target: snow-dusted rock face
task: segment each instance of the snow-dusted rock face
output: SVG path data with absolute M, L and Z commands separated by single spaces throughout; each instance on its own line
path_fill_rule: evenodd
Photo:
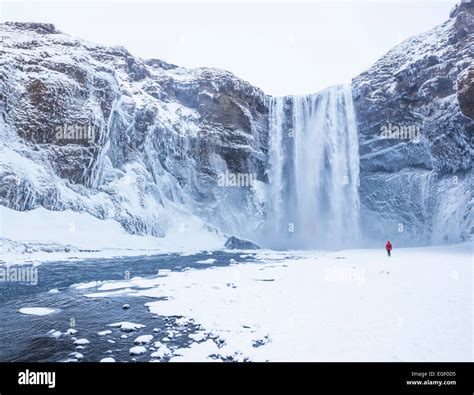
M 8 23 L 0 25 L 1 42 L 0 69 L 1 152 L 0 159 L 0 203 L 16 210 L 28 210 L 41 205 L 52 210 L 70 209 L 88 212 L 100 218 L 115 218 L 130 232 L 162 236 L 172 228 L 187 228 L 201 221 L 208 230 L 217 229 L 237 235 L 252 234 L 259 215 L 260 206 L 254 189 L 256 184 L 264 179 L 267 131 L 267 106 L 262 92 L 228 72 L 212 69 L 187 70 L 158 60 L 144 60 L 136 58 L 123 48 L 97 45 L 73 38 L 56 30 L 53 25 L 33 23 Z M 251 174 L 256 183 L 235 189 L 220 181 L 230 174 Z M 71 127 L 85 128 L 72 130 L 76 135 L 66 134 Z
M 100 219 L 116 219 L 131 233 L 162 236 L 191 229 L 190 235 L 207 231 L 237 236 L 246 240 L 261 241 L 269 215 L 268 184 L 272 161 L 269 152 L 272 124 L 270 109 L 274 99 L 228 72 L 209 68 L 185 69 L 156 59 L 146 60 L 134 57 L 122 47 L 108 47 L 73 38 L 56 30 L 53 25 L 36 23 L 7 23 L 0 26 L 0 204 L 18 210 L 27 210 L 40 206 L 53 210 L 70 210 L 87 212 Z M 352 82 L 352 93 L 359 140 L 359 157 L 350 163 L 361 163 L 357 175 L 359 186 L 361 240 L 391 239 L 396 245 L 457 242 L 468 239 L 472 233 L 473 216 L 471 195 L 474 116 L 473 100 L 474 16 L 473 4 L 465 2 L 454 9 L 448 21 L 428 32 L 407 40 L 389 52 Z M 294 112 L 282 109 L 281 128 L 294 124 Z M 397 129 L 410 135 L 400 138 L 383 138 Z M 327 196 L 327 205 L 335 197 Z
M 459 105 L 461 110 L 464 115 L 474 120 L 474 64 L 471 64 L 460 76 L 458 79 L 458 86 L 457 93 Z
M 358 122 L 360 153 L 360 191 L 362 227 L 368 237 L 390 238 L 405 243 L 431 243 L 454 242 L 468 239 L 472 233 L 473 216 L 472 207 L 472 168 L 474 124 L 473 119 L 473 74 L 472 67 L 474 56 L 474 3 L 465 2 L 454 9 L 449 20 L 428 32 L 407 40 L 390 51 L 365 72 L 353 79 L 353 92 Z M 396 132 L 396 127 L 404 127 L 405 138 L 381 138 L 382 133 L 387 131 Z

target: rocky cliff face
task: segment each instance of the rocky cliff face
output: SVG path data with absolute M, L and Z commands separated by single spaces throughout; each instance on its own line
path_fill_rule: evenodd
M 472 167 L 474 123 L 472 119 L 472 102 L 473 98 L 472 67 L 474 56 L 474 3 L 467 2 L 455 7 L 448 21 L 428 32 L 407 40 L 386 54 L 368 70 L 353 80 L 353 92 L 358 121 L 360 148 L 360 187 L 363 226 L 368 236 L 382 235 L 406 242 L 450 242 L 468 239 L 472 233 L 473 214 L 472 209 Z M 381 138 L 381 133 L 388 130 L 392 132 L 393 138 Z
M 134 57 L 122 47 L 107 47 L 75 39 L 56 30 L 52 25 L 36 23 L 8 23 L 0 25 L 0 204 L 18 210 L 28 210 L 41 205 L 53 211 L 68 209 L 87 212 L 101 219 L 115 218 L 131 233 L 163 236 L 171 229 L 187 227 L 199 221 L 209 230 L 254 239 L 262 229 L 265 213 L 264 191 L 268 182 L 269 112 L 270 99 L 261 91 L 228 72 L 206 68 L 189 70 L 155 59 L 145 60 Z M 359 136 L 361 229 L 367 239 L 389 238 L 408 244 L 455 242 L 470 238 L 473 223 L 472 204 L 473 104 L 474 12 L 472 3 L 463 3 L 454 10 L 446 23 L 424 34 L 407 40 L 389 52 L 368 70 L 353 80 L 352 87 Z M 402 138 L 381 138 L 381 131 L 398 127 L 416 135 Z M 253 182 L 235 189 L 228 176 L 252 178 Z
M 260 207 L 253 189 L 264 177 L 267 131 L 267 108 L 263 92 L 227 72 L 213 69 L 188 70 L 157 60 L 143 60 L 133 57 L 125 48 L 100 46 L 72 38 L 55 30 L 54 26 L 43 24 L 6 23 L 0 26 L 2 46 L 0 80 L 2 154 L 0 161 L 0 203 L 17 210 L 28 210 L 40 205 L 52 210 L 70 209 L 89 212 L 100 218 L 118 219 L 128 231 L 163 236 L 171 226 L 186 226 L 189 217 L 196 216 L 224 231 L 239 235 L 252 233 L 254 224 L 247 220 L 247 216 L 258 218 Z M 220 175 L 249 173 L 259 181 L 245 188 L 217 187 Z M 72 127 L 80 132 L 87 127 L 86 138 L 75 139 L 73 135 L 57 136 L 58 132 Z

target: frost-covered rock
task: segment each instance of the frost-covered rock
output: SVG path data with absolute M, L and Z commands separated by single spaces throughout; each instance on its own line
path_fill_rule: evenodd
M 158 350 L 150 354 L 151 358 L 156 358 L 160 359 L 171 355 L 172 353 L 170 349 L 165 345 L 161 345 L 158 349 Z
M 458 77 L 458 83 L 457 96 L 460 108 L 464 115 L 474 120 L 474 64 L 472 64 Z
M 228 248 L 254 248 L 246 240 L 259 240 L 269 215 L 262 192 L 268 184 L 269 156 L 269 96 L 226 71 L 209 68 L 187 69 L 156 59 L 139 59 L 123 48 L 95 44 L 60 33 L 53 25 L 36 23 L 0 23 L 2 51 L 0 62 L 0 204 L 19 211 L 42 207 L 49 210 L 87 212 L 97 218 L 117 220 L 129 233 L 159 236 L 172 235 L 178 241 L 204 232 L 220 236 Z M 462 241 L 471 237 L 473 218 L 470 194 L 471 189 L 474 124 L 472 59 L 474 15 L 472 2 L 463 2 L 452 11 L 448 21 L 430 31 L 407 40 L 390 51 L 365 72 L 353 79 L 352 88 L 359 133 L 361 226 L 362 235 L 368 239 L 395 239 L 397 244 L 418 244 Z M 389 126 L 414 127 L 419 133 L 418 139 L 381 139 L 381 129 Z M 36 243 L 35 249 L 74 251 L 77 247 Z M 23 244 L 7 239 L 0 247 L 9 251 L 26 250 Z M 243 175 L 255 182 L 237 187 L 231 182 Z M 68 133 L 84 126 L 82 138 L 71 139 Z
M 153 339 L 153 335 L 142 335 L 138 337 L 134 340 L 135 345 L 136 344 L 146 344 L 150 343 Z
M 139 329 L 141 329 L 145 327 L 145 325 L 136 323 L 128 322 L 119 322 L 115 323 L 109 324 L 109 326 L 118 328 L 123 332 L 130 332 L 135 331 Z M 127 335 L 123 335 L 121 336 L 125 336 Z M 125 338 L 127 337 L 122 337 Z
M 74 340 L 74 345 L 79 346 L 84 346 L 90 343 L 89 340 L 88 340 L 84 338 L 80 339 L 79 339 L 75 341 Z
M 61 337 L 62 333 L 63 332 L 59 331 L 53 329 L 49 331 L 48 331 L 47 335 L 54 338 L 58 338 Z
M 107 358 L 102 358 L 99 362 L 107 363 L 111 363 L 115 362 L 115 359 L 111 357 L 105 357 Z
M 84 358 L 83 354 L 82 354 L 78 352 L 72 352 L 68 354 L 73 358 L 78 359 L 76 360 L 82 359 Z
M 126 230 L 132 233 L 162 236 L 171 231 L 186 232 L 191 218 L 199 218 L 203 224 L 203 231 L 242 235 L 256 231 L 257 222 L 248 221 L 249 215 L 258 218 L 260 206 L 251 187 L 234 188 L 218 186 L 221 174 L 254 174 L 260 180 L 264 179 L 267 131 L 265 96 L 261 91 L 226 71 L 204 68 L 189 70 L 154 59 L 145 60 L 134 57 L 124 48 L 98 45 L 71 37 L 56 30 L 54 26 L 34 23 L 6 23 L 0 25 L 2 48 L 0 79 L 0 204 L 19 210 L 28 210 L 40 206 L 53 210 L 69 209 L 89 213 L 101 219 L 111 218 L 120 222 Z M 65 138 L 57 131 L 71 128 L 84 127 L 84 138 Z
M 451 14 L 451 18 L 441 25 L 423 34 L 410 38 L 391 50 L 365 72 L 353 80 L 353 92 L 358 122 L 360 154 L 360 197 L 362 208 L 361 214 L 365 235 L 370 238 L 393 239 L 404 244 L 458 242 L 472 238 L 473 214 L 470 193 L 471 188 L 474 124 L 472 117 L 472 102 L 474 98 L 472 71 L 474 40 L 474 2 L 459 4 Z M 395 127 L 406 127 L 405 132 L 418 132 L 416 138 L 382 139 L 382 132 Z
M 230 236 L 227 240 L 225 244 L 225 247 L 231 249 L 259 249 L 260 247 L 256 244 L 250 241 L 238 238 L 234 236 Z
M 129 353 L 130 351 L 130 355 L 140 355 L 145 354 L 147 350 L 146 349 L 144 346 L 135 346 L 131 348 L 130 347 Z

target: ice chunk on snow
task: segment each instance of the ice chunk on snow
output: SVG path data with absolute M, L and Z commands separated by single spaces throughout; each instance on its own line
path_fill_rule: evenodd
M 73 283 L 70 287 L 75 289 L 84 290 L 92 288 L 94 288 L 98 287 L 104 282 L 100 281 L 93 281 L 89 282 L 86 282 L 74 284 Z
M 105 363 L 115 362 L 115 359 L 111 357 L 108 357 L 101 359 L 100 362 L 107 362 Z
M 143 346 L 135 346 L 131 348 L 130 349 L 130 355 L 141 355 L 146 353 L 146 348 Z
M 205 264 L 212 264 L 216 262 L 216 259 L 214 258 L 208 258 L 210 259 L 196 261 L 196 263 Z
M 144 335 L 137 337 L 134 342 L 136 344 L 147 344 L 152 341 L 153 337 L 153 335 Z
M 48 333 L 47 332 L 48 336 L 55 338 L 59 338 L 62 334 L 62 332 L 52 329 L 52 331 L 51 329 Z
M 86 345 L 90 343 L 87 339 L 83 338 L 79 339 L 74 342 L 74 345 L 81 346 L 82 346 Z
M 78 331 L 75 329 L 72 328 L 68 329 L 65 333 L 68 335 L 72 335 L 77 333 Z
M 171 355 L 171 351 L 167 346 L 163 345 L 162 345 L 159 349 L 151 354 L 151 357 L 154 358 L 158 358 L 160 359 L 165 357 Z
M 183 327 L 189 324 L 192 320 L 190 318 L 186 317 L 182 317 L 178 319 L 177 318 L 176 322 L 175 322 L 177 326 Z
M 24 308 L 20 308 L 19 311 L 21 314 L 30 315 L 34 315 L 43 316 L 55 313 L 59 311 L 58 309 L 41 307 L 26 307 Z
M 179 335 L 179 332 L 175 330 L 171 330 L 173 329 L 167 331 L 167 337 L 169 338 L 173 338 Z
M 208 337 L 208 334 L 204 331 L 200 331 L 189 335 L 189 338 L 198 342 L 202 341 Z
M 79 361 L 75 358 L 68 358 L 60 360 L 60 362 L 68 363 L 71 362 L 77 362 Z
M 179 349 L 174 352 L 174 357 L 170 359 L 170 362 L 183 362 L 201 360 L 207 360 L 212 361 L 208 357 L 212 355 L 216 355 L 219 354 L 219 349 L 216 344 L 213 340 L 210 339 L 206 341 L 201 343 L 194 343 L 188 348 L 183 348 Z
M 103 330 L 105 331 L 101 331 L 97 333 L 100 336 L 105 336 L 112 333 L 112 331 L 110 330 Z

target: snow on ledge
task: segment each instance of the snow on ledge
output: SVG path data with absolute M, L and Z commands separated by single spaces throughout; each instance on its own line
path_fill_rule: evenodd
M 196 218 L 189 218 L 185 232 L 181 232 L 177 229 L 171 229 L 165 238 L 161 238 L 148 235 L 134 235 L 127 233 L 117 221 L 111 219 L 101 220 L 87 213 L 81 213 L 70 210 L 60 211 L 51 211 L 41 207 L 28 211 L 17 211 L 0 205 L 0 263 L 21 263 L 25 261 L 40 261 L 63 260 L 72 257 L 84 258 L 159 254 L 173 252 L 197 252 L 203 250 L 223 249 L 225 240 L 224 236 L 206 230 L 204 224 Z M 190 232 L 194 237 L 189 237 Z

